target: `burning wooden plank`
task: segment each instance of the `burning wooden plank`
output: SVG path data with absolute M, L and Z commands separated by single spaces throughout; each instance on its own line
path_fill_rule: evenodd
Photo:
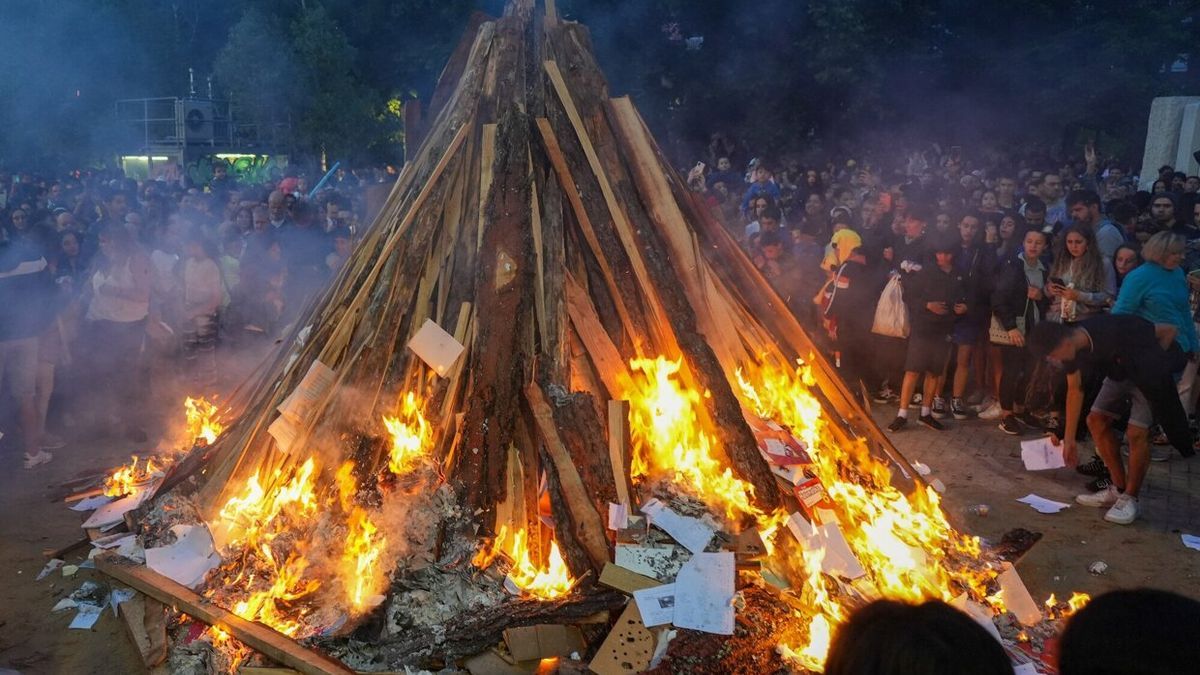
M 183 586 L 144 567 L 115 556 L 104 555 L 96 558 L 97 570 L 163 603 L 211 625 L 219 627 L 247 645 L 275 660 L 308 675 L 343 675 L 353 672 L 341 663 L 327 656 L 303 647 L 285 636 L 261 624 L 248 621 L 211 603 Z

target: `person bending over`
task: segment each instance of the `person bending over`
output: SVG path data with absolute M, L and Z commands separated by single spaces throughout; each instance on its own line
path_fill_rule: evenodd
M 1101 315 L 1070 325 L 1049 322 L 1038 325 L 1031 335 L 1029 346 L 1033 355 L 1061 365 L 1067 373 L 1066 431 L 1061 441 L 1068 466 L 1077 462 L 1076 434 L 1083 401 L 1081 369 L 1105 376 L 1100 390 L 1087 417 L 1088 428 L 1096 442 L 1097 450 L 1111 476 L 1112 484 L 1098 492 L 1078 495 L 1075 500 L 1082 505 L 1108 508 L 1104 520 L 1118 524 L 1130 524 L 1138 515 L 1137 498 L 1149 465 L 1149 430 L 1157 412 L 1159 419 L 1179 420 L 1184 414 L 1177 397 L 1173 397 L 1173 357 L 1167 348 L 1175 339 L 1176 328 L 1168 324 L 1155 324 L 1135 315 Z M 1127 408 L 1129 413 L 1126 435 L 1131 446 L 1128 468 L 1123 464 L 1113 424 Z

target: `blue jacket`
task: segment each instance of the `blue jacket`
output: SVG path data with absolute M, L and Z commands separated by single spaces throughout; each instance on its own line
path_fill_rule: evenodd
M 1200 345 L 1192 319 L 1189 298 L 1189 290 L 1184 273 L 1181 269 L 1167 270 L 1157 263 L 1147 262 L 1130 272 L 1124 280 L 1112 310 L 1112 314 L 1132 314 L 1157 324 L 1170 324 L 1179 329 L 1175 340 L 1184 353 L 1194 353 Z
M 781 198 L 781 191 L 778 185 L 773 180 L 763 184 L 757 182 L 751 183 L 744 196 L 740 206 L 741 212 L 745 213 L 748 209 L 750 201 L 761 194 L 767 194 L 777 205 Z

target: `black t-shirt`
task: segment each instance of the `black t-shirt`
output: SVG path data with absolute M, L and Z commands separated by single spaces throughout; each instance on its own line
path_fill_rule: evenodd
M 1154 324 L 1138 316 L 1105 314 L 1080 321 L 1076 326 L 1087 332 L 1091 340 L 1091 347 L 1079 350 L 1074 360 L 1064 365 L 1068 374 L 1081 370 L 1098 373 L 1116 380 L 1127 379 L 1130 369 L 1141 366 L 1152 367 L 1160 364 L 1149 362 L 1165 354 L 1156 338 Z

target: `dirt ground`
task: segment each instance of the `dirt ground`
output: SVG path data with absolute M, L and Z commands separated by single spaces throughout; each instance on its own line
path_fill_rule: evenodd
M 1030 474 L 1022 468 L 1017 440 L 999 433 L 993 424 L 973 421 L 952 423 L 949 431 L 938 434 L 918 427 L 893 435 L 897 445 L 912 460 L 926 463 L 947 488 L 944 504 L 951 520 L 963 530 L 992 539 L 1017 526 L 1044 533 L 1044 537 L 1017 566 L 1034 597 L 1041 602 L 1052 592 L 1063 598 L 1078 590 L 1095 595 L 1110 589 L 1149 586 L 1200 596 L 1200 552 L 1184 548 L 1178 533 L 1200 534 L 1200 459 L 1174 459 L 1153 466 L 1145 496 L 1146 516 L 1129 528 L 1104 523 L 1100 511 L 1074 506 L 1056 515 L 1043 515 L 1014 500 L 1031 492 L 1067 503 L 1084 481 L 1070 469 Z M 81 515 L 50 499 L 60 483 L 77 475 L 116 466 L 138 449 L 131 444 L 112 440 L 77 442 L 55 453 L 55 461 L 32 470 L 21 469 L 20 452 L 8 437 L 0 442 L 0 459 L 6 468 L 0 474 L 0 572 L 7 580 L 0 589 L 0 667 L 27 673 L 137 673 L 143 669 L 119 619 L 107 613 L 92 630 L 67 630 L 74 612 L 50 613 L 51 606 L 86 579 L 101 577 L 86 568 L 70 579 L 56 572 L 40 582 L 33 580 L 44 565 L 43 549 L 59 548 L 81 537 Z M 1104 576 L 1089 574 L 1088 565 L 1101 559 L 1110 567 Z M 969 513 L 970 506 L 987 503 L 990 512 L 984 517 Z M 886 423 L 893 411 L 876 408 L 876 417 Z M 86 551 L 67 558 L 69 563 L 79 563 Z

